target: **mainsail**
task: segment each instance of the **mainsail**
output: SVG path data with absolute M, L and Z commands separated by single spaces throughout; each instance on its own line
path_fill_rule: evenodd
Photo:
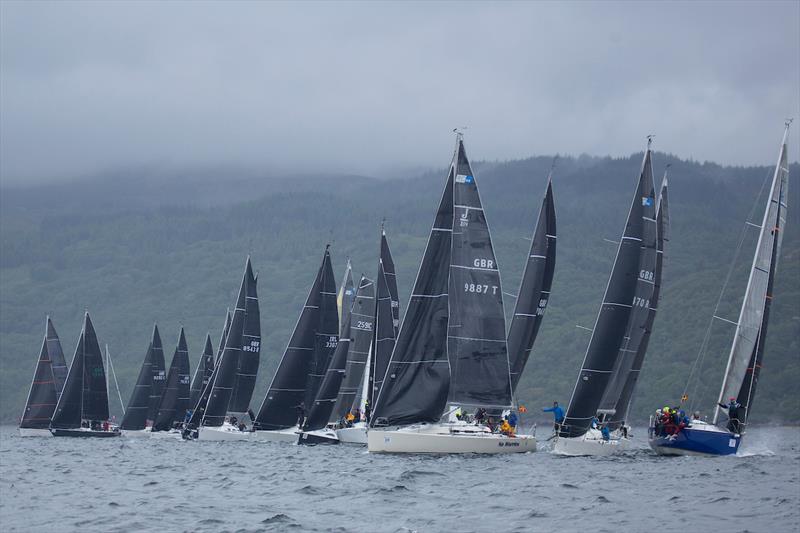
M 251 262 L 249 256 L 246 263 L 245 282 L 245 307 L 243 329 L 241 336 L 241 347 L 232 397 L 228 409 L 229 413 L 241 415 L 247 412 L 250 408 L 250 402 L 254 388 L 260 361 L 260 347 L 261 339 L 260 314 L 257 290 L 257 280 L 253 273 Z
M 176 422 L 183 422 L 186 412 L 190 407 L 190 387 L 188 350 L 183 327 L 181 328 L 177 347 L 174 353 L 160 401 L 157 415 L 152 427 L 152 431 L 167 431 L 173 428 Z
M 157 414 L 158 405 L 166 380 L 166 368 L 162 342 L 157 328 L 154 324 L 154 330 L 152 340 L 152 355 L 150 359 L 151 364 L 152 380 L 150 390 L 150 395 L 148 401 L 148 409 L 146 419 L 151 422 L 154 420 Z
M 768 203 L 763 218 L 752 266 L 733 341 L 718 402 L 727 402 L 728 398 L 735 397 L 742 408 L 738 416 L 740 424 L 746 424 L 761 368 L 769 314 L 773 292 L 774 275 L 777 267 L 786 219 L 788 184 L 788 170 L 787 143 L 789 123 L 787 122 L 770 190 Z M 714 417 L 714 424 L 718 421 L 720 410 L 717 406 Z
M 353 405 L 364 375 L 373 335 L 375 297 L 374 282 L 362 275 L 356 293 L 351 312 L 347 318 L 348 322 L 342 329 L 342 336 L 339 340 L 340 345 L 343 338 L 348 339 L 346 357 L 346 362 L 340 385 L 336 387 L 338 393 L 334 407 L 329 418 L 333 422 L 340 420 L 348 413 Z M 325 380 L 328 379 L 339 349 L 338 345 Z M 318 399 L 325 387 L 323 382 Z M 335 380 L 336 376 L 330 378 Z
M 388 244 L 384 227 L 381 231 L 380 255 L 378 268 L 376 294 L 373 323 L 374 336 L 367 366 L 368 368 L 365 406 L 372 406 L 381 387 L 392 352 L 394 348 L 399 326 L 399 305 L 396 278 L 393 259 Z
M 587 350 L 564 420 L 559 432 L 560 437 L 578 437 L 586 433 L 596 413 L 618 360 L 621 346 L 626 335 L 628 322 L 633 306 L 647 307 L 644 302 L 635 300 L 639 277 L 640 256 L 647 218 L 654 220 L 655 199 L 653 179 L 650 160 L 651 154 L 649 146 L 645 154 L 634 197 L 628 215 L 625 228 L 618 247 L 614 264 Z
M 288 428 L 294 426 L 297 419 L 296 409 L 301 406 L 310 406 L 317 394 L 320 382 L 327 368 L 338 341 L 338 318 L 336 300 L 336 290 L 328 245 L 326 247 L 324 257 L 292 335 L 258 413 L 254 427 L 263 430 L 275 430 Z
M 615 365 L 599 407 L 598 412 L 602 421 L 607 423 L 611 421 L 616 422 L 610 425 L 611 430 L 623 422 L 625 413 L 617 413 L 616 408 L 621 398 L 631 370 L 637 358 L 644 357 L 643 343 L 648 336 L 647 327 L 655 302 L 656 277 L 657 251 L 659 238 L 655 205 L 643 205 L 643 226 L 639 250 L 639 260 L 638 273 L 631 311 L 629 315 L 625 334 L 621 343 Z M 649 158 L 646 163 L 645 172 L 650 175 L 645 180 L 652 183 L 652 162 Z
M 199 399 L 200 395 L 209 382 L 214 369 L 214 351 L 211 339 L 210 334 L 207 334 L 204 349 L 197 366 L 191 384 L 190 393 L 191 401 L 190 403 L 192 407 L 196 406 Z
M 506 329 L 501 282 L 490 234 L 475 178 L 465 152 L 463 144 L 459 139 L 453 189 L 454 206 L 451 255 L 449 275 L 449 318 L 447 344 L 447 353 L 450 364 L 450 380 L 448 402 L 462 406 L 480 406 L 494 408 L 504 408 L 512 406 L 512 395 L 506 339 Z
M 64 385 L 67 373 L 67 368 L 60 341 L 49 316 L 46 320 L 46 330 L 33 379 L 19 427 L 34 429 L 47 429 Z
M 95 331 L 88 313 L 86 312 L 83 326 L 73 359 L 65 383 L 64 388 L 59 398 L 50 426 L 51 428 L 66 429 L 79 428 L 84 420 L 100 422 L 108 420 L 109 416 L 107 387 L 102 355 Z
M 163 362 L 163 353 L 161 349 L 161 342 L 157 325 L 154 325 L 151 341 L 149 345 L 134 388 L 129 401 L 120 427 L 124 430 L 141 430 L 145 428 L 148 420 L 152 421 L 156 415 L 151 413 L 151 401 L 152 391 L 157 377 L 160 388 L 164 384 Z M 156 361 L 157 357 L 156 346 L 162 359 L 161 369 Z M 157 403 L 153 408 L 153 413 L 157 413 Z
M 556 252 L 556 221 L 552 187 L 552 182 L 548 180 L 546 192 L 542 203 L 523 274 L 507 339 L 511 372 L 512 388 L 516 389 L 531 352 L 543 318 L 549 298 L 555 268 Z

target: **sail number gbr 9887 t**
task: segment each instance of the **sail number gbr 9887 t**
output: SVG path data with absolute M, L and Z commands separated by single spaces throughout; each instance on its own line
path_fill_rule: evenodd
M 491 292 L 495 296 L 499 287 L 493 285 L 469 283 L 464 283 L 464 291 L 466 292 L 488 294 Z

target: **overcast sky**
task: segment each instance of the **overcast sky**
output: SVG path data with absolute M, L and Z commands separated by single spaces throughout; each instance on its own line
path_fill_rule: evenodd
M 685 157 L 735 164 L 769 164 L 775 159 L 785 117 L 800 115 L 800 1 L 781 2 L 461 3 L 124 3 L 14 2 L 0 1 L 0 168 L 3 183 L 73 177 L 130 165 L 199 166 L 219 163 L 303 172 L 325 170 L 376 175 L 394 169 L 446 165 L 451 155 L 454 126 L 467 126 L 466 145 L 473 159 L 504 159 L 554 153 L 627 155 L 644 148 L 646 134 L 656 133 L 655 148 Z M 791 158 L 796 160 L 800 121 L 794 127 Z

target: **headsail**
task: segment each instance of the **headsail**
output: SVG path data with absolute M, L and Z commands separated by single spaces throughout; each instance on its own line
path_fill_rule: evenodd
M 728 398 L 735 397 L 742 407 L 739 417 L 740 424 L 745 424 L 751 407 L 762 361 L 769 313 L 773 294 L 772 289 L 780 251 L 786 219 L 788 184 L 788 168 L 787 143 L 789 123 L 787 122 L 770 190 L 768 203 L 765 210 L 748 282 L 718 402 L 727 402 Z M 714 417 L 714 424 L 718 420 L 720 411 L 718 406 Z
M 283 429 L 294 426 L 297 420 L 296 409 L 302 404 L 307 407 L 311 405 L 318 391 L 319 385 L 338 342 L 338 319 L 336 301 L 336 291 L 328 246 L 326 246 L 324 257 L 292 335 L 258 413 L 255 423 L 256 429 L 269 430 Z
M 480 406 L 494 408 L 504 408 L 512 405 L 509 359 L 507 351 L 503 294 L 498 267 L 476 180 L 465 152 L 463 142 L 459 139 L 457 150 L 453 191 L 454 206 L 451 255 L 449 275 L 449 320 L 447 349 L 450 365 L 450 380 L 448 401 L 461 406 Z
M 72 362 L 50 426 L 53 428 L 68 429 L 81 427 L 82 420 L 101 422 L 109 419 L 107 387 L 102 355 L 95 331 L 87 311 L 84 319 L 84 323 Z
M 148 403 L 148 409 L 146 419 L 151 422 L 154 420 L 157 414 L 158 405 L 166 380 L 166 369 L 165 360 L 162 343 L 157 326 L 155 324 L 151 343 L 152 347 L 152 353 L 150 356 L 150 369 L 152 374 L 152 378 Z
M 67 369 L 60 341 L 49 316 L 46 320 L 46 330 L 32 383 L 20 423 L 20 428 L 43 429 L 48 428 L 67 375 Z
M 178 344 L 174 353 L 160 401 L 157 415 L 152 427 L 152 431 L 167 431 L 174 427 L 175 423 L 183 421 L 187 410 L 190 408 L 190 398 L 189 365 L 188 350 L 183 327 L 181 327 Z
M 343 338 L 349 339 L 347 348 L 346 363 L 335 405 L 330 416 L 331 421 L 341 420 L 350 410 L 353 405 L 365 372 L 373 335 L 375 299 L 374 282 L 363 275 L 359 282 L 351 312 L 348 318 L 349 322 L 342 328 Z M 324 383 L 320 390 L 320 396 L 325 387 Z M 331 365 L 336 358 L 335 352 Z
M 383 382 L 372 410 L 370 425 L 397 425 L 439 421 L 447 401 L 450 377 L 449 361 L 447 353 L 448 305 L 448 290 L 453 224 L 453 184 L 455 173 L 455 161 L 451 165 L 441 199 L 393 352 L 391 356 Z
M 651 154 L 649 146 L 645 154 L 634 197 L 629 211 L 625 228 L 620 241 L 613 267 L 587 350 L 567 411 L 565 420 L 559 432 L 560 437 L 579 437 L 587 431 L 598 408 L 616 364 L 633 305 L 639 306 L 640 302 L 634 300 L 639 278 L 639 256 L 644 232 L 645 216 L 650 213 L 649 218 L 653 219 L 655 203 L 653 179 L 650 162 Z
M 516 302 L 507 340 L 511 371 L 512 389 L 516 389 L 531 352 L 549 300 L 551 287 L 555 269 L 556 251 L 556 219 L 551 180 L 548 180 L 547 188 L 539 214 Z
M 257 292 L 257 280 L 253 272 L 250 257 L 248 257 L 245 272 L 245 307 L 241 346 L 235 382 L 230 403 L 227 412 L 239 415 L 246 413 L 250 408 L 250 402 L 254 389 L 260 362 L 260 354 L 261 334 L 259 302 Z

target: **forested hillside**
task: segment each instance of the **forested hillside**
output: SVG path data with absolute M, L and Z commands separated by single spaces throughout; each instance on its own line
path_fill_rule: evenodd
M 248 253 L 258 273 L 262 326 L 262 365 L 252 407 L 259 406 L 329 241 L 339 277 L 349 255 L 355 272 L 375 276 L 380 222 L 384 218 L 397 269 L 403 312 L 444 181 L 443 170 L 405 179 L 382 180 L 355 176 L 266 176 L 224 167 L 202 172 L 160 173 L 144 168 L 65 185 L 1 190 L 0 207 L 0 412 L 3 422 L 15 421 L 21 412 L 43 336 L 46 315 L 51 314 L 69 360 L 72 356 L 84 308 L 90 311 L 101 342 L 108 343 L 126 402 L 131 391 L 155 321 L 159 324 L 168 360 L 176 343 L 179 325 L 185 325 L 193 367 L 198 359 L 207 330 L 218 339 L 227 306 L 232 305 Z M 677 402 L 699 348 L 741 232 L 770 167 L 736 168 L 686 161 L 657 152 L 654 159 L 658 176 L 669 162 L 672 233 L 667 245 L 661 306 L 633 405 L 639 419 L 657 406 Z M 619 239 L 643 155 L 635 154 L 628 158 L 560 158 L 553 178 L 558 230 L 557 266 L 549 308 L 519 390 L 519 400 L 534 412 L 555 399 L 567 403 L 591 333 L 577 326 L 592 327 L 610 270 Z M 800 373 L 800 186 L 790 184 L 789 213 L 754 420 L 795 422 L 800 403 L 797 389 Z M 506 292 L 516 293 L 552 157 L 538 157 L 525 160 L 475 164 Z M 711 345 L 697 389 L 689 388 L 690 396 L 707 410 L 717 393 L 733 329 L 720 322 L 712 330 Z M 749 229 L 719 315 L 736 321 L 755 242 L 756 228 Z M 759 224 L 764 202 L 759 200 L 751 221 Z M 790 182 L 798 177 L 798 164 L 791 167 Z M 112 412 L 120 413 L 117 399 L 112 397 Z M 507 312 L 511 313 L 514 298 L 506 297 Z

